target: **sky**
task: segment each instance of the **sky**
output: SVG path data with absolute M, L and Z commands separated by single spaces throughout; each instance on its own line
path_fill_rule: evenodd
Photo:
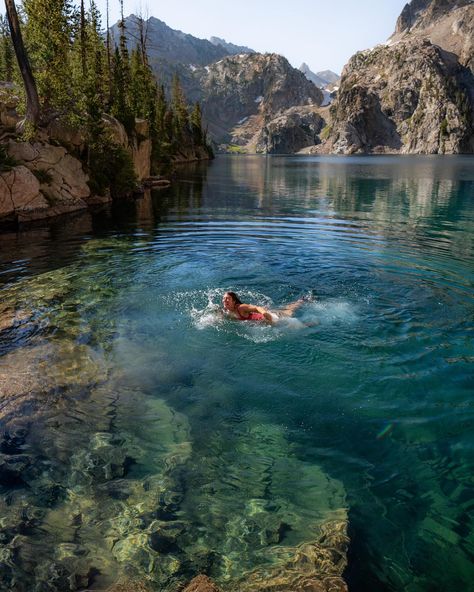
M 352 55 L 357 51 L 371 47 L 386 40 L 394 32 L 396 20 L 407 0 L 240 0 L 236 2 L 218 2 L 214 0 L 177 0 L 165 2 L 154 0 L 124 0 L 124 15 L 140 14 L 146 17 L 155 16 L 171 27 L 204 39 L 214 36 L 223 38 L 229 42 L 250 47 L 260 52 L 273 52 L 283 54 L 295 68 L 305 61 L 314 72 L 329 69 L 339 73 Z M 109 0 L 110 24 L 115 23 L 120 17 L 120 0 Z M 105 28 L 106 0 L 96 0 L 102 15 Z

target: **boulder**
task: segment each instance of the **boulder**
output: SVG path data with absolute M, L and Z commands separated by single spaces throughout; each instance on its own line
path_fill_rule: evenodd
M 0 186 L 0 215 L 6 216 L 13 213 L 18 221 L 25 222 L 50 217 L 87 208 L 86 200 L 90 197 L 90 190 L 88 184 L 88 177 L 84 172 L 81 162 L 69 154 L 63 146 L 53 146 L 47 143 L 37 142 L 33 144 L 10 140 L 7 147 L 8 153 L 13 159 L 25 163 L 0 176 L 5 181 Z
M 0 121 L 2 126 L 9 130 L 14 130 L 21 117 L 17 114 L 16 109 L 19 103 L 20 98 L 13 93 L 13 85 L 9 83 L 0 82 Z
M 7 151 L 10 157 L 17 161 L 21 161 L 25 163 L 32 161 L 38 158 L 38 151 L 31 143 L 18 141 L 9 140 L 7 148 Z
M 5 173 L 0 174 L 0 219 L 8 216 L 14 213 L 14 206 L 12 201 L 10 188 L 6 181 L 4 177 Z
M 14 130 L 21 119 L 21 118 L 17 113 L 15 109 L 10 109 L 6 108 L 0 112 L 0 121 L 2 125 L 6 128 L 10 130 Z
M 84 173 L 81 162 L 69 154 L 65 154 L 55 166 L 55 170 L 62 178 L 62 185 L 66 187 L 73 199 L 77 198 L 82 199 L 87 198 L 90 194 L 90 190 L 87 184 L 88 176 Z
M 38 154 L 35 160 L 35 167 L 38 169 L 47 169 L 59 163 L 62 158 L 67 154 L 67 150 L 61 146 L 54 146 L 50 144 L 36 143 L 32 146 L 37 150 Z
M 29 204 L 39 196 L 40 185 L 38 180 L 26 166 L 21 165 L 14 168 L 6 178 L 7 182 L 10 186 L 11 195 L 14 208 L 17 209 L 27 206 Z
M 0 218 L 6 217 L 25 209 L 34 210 L 44 210 L 48 208 L 48 204 L 40 194 L 40 185 L 34 174 L 26 167 L 22 165 L 10 169 L 12 170 L 0 174 Z

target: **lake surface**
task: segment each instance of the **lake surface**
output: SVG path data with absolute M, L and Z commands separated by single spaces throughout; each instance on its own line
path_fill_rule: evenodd
M 208 573 L 225 590 L 269 590 L 278 581 L 294 592 L 313 579 L 341 587 L 341 574 L 352 590 L 402 591 L 468 590 L 474 579 L 474 412 L 473 393 L 474 159 L 470 157 L 219 157 L 209 165 L 184 167 L 172 188 L 104 211 L 55 222 L 49 227 L 0 238 L 0 590 L 103 590 L 117 580 L 143 581 L 158 590 L 172 590 L 198 573 Z M 227 320 L 215 313 L 225 290 L 234 290 L 245 300 L 275 309 L 303 296 L 308 299 L 292 320 L 272 326 Z

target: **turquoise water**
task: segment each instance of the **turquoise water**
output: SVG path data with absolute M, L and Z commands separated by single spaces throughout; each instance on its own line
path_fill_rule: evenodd
M 173 590 L 198 573 L 208 573 L 225 590 L 245 590 L 304 589 L 305 581 L 316 580 L 355 590 L 410 591 L 469 589 L 474 576 L 473 381 L 474 161 L 472 157 L 220 157 L 209 165 L 184 168 L 171 189 L 117 207 L 0 239 L 1 318 L 0 347 L 0 590 L 105 589 L 116 581 L 139 580 L 158 590 Z M 271 327 L 222 319 L 215 311 L 226 289 L 237 291 L 245 300 L 276 308 L 305 295 L 312 295 L 291 321 Z

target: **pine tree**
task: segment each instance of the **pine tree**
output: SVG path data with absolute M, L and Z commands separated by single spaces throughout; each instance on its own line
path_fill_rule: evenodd
M 0 15 L 0 36 L 1 40 L 0 59 L 0 73 L 1 79 L 7 82 L 12 82 L 14 66 L 14 54 L 8 21 L 6 17 Z
M 81 56 L 81 60 L 82 78 L 85 79 L 87 74 L 87 65 L 86 52 L 87 50 L 86 45 L 87 41 L 86 20 L 84 2 L 84 0 L 81 0 L 80 7 L 80 38 Z
M 188 124 L 188 113 L 187 106 L 182 88 L 180 82 L 179 77 L 176 73 L 172 82 L 172 90 L 171 107 L 173 115 L 173 131 L 172 133 L 175 141 L 178 141 L 184 137 Z
M 124 63 L 123 57 L 118 47 L 116 47 L 113 62 L 113 67 L 111 105 L 110 111 L 112 115 L 118 119 L 124 126 L 128 134 L 132 134 L 134 127 L 134 117 L 130 103 L 129 86 L 129 67 L 128 63 Z M 128 52 L 124 58 L 128 59 Z
M 85 22 L 86 30 L 86 66 L 85 71 L 86 75 L 83 81 L 83 91 L 85 103 L 85 115 L 87 124 L 89 144 L 96 147 L 99 141 L 103 143 L 105 139 L 104 126 L 102 120 L 102 114 L 106 107 L 106 103 L 108 95 L 107 90 L 107 81 L 105 48 L 100 27 L 100 14 L 94 2 L 92 0 L 89 12 L 86 16 Z
M 192 134 L 193 140 L 196 145 L 201 145 L 203 142 L 202 119 L 201 108 L 199 102 L 196 102 L 190 116 L 189 121 Z
M 53 109 L 66 111 L 73 105 L 76 98 L 71 92 L 71 49 L 74 32 L 73 28 L 74 10 L 71 0 L 24 0 L 24 6 L 27 17 L 25 34 L 32 64 L 38 86 L 38 91 L 45 107 Z

